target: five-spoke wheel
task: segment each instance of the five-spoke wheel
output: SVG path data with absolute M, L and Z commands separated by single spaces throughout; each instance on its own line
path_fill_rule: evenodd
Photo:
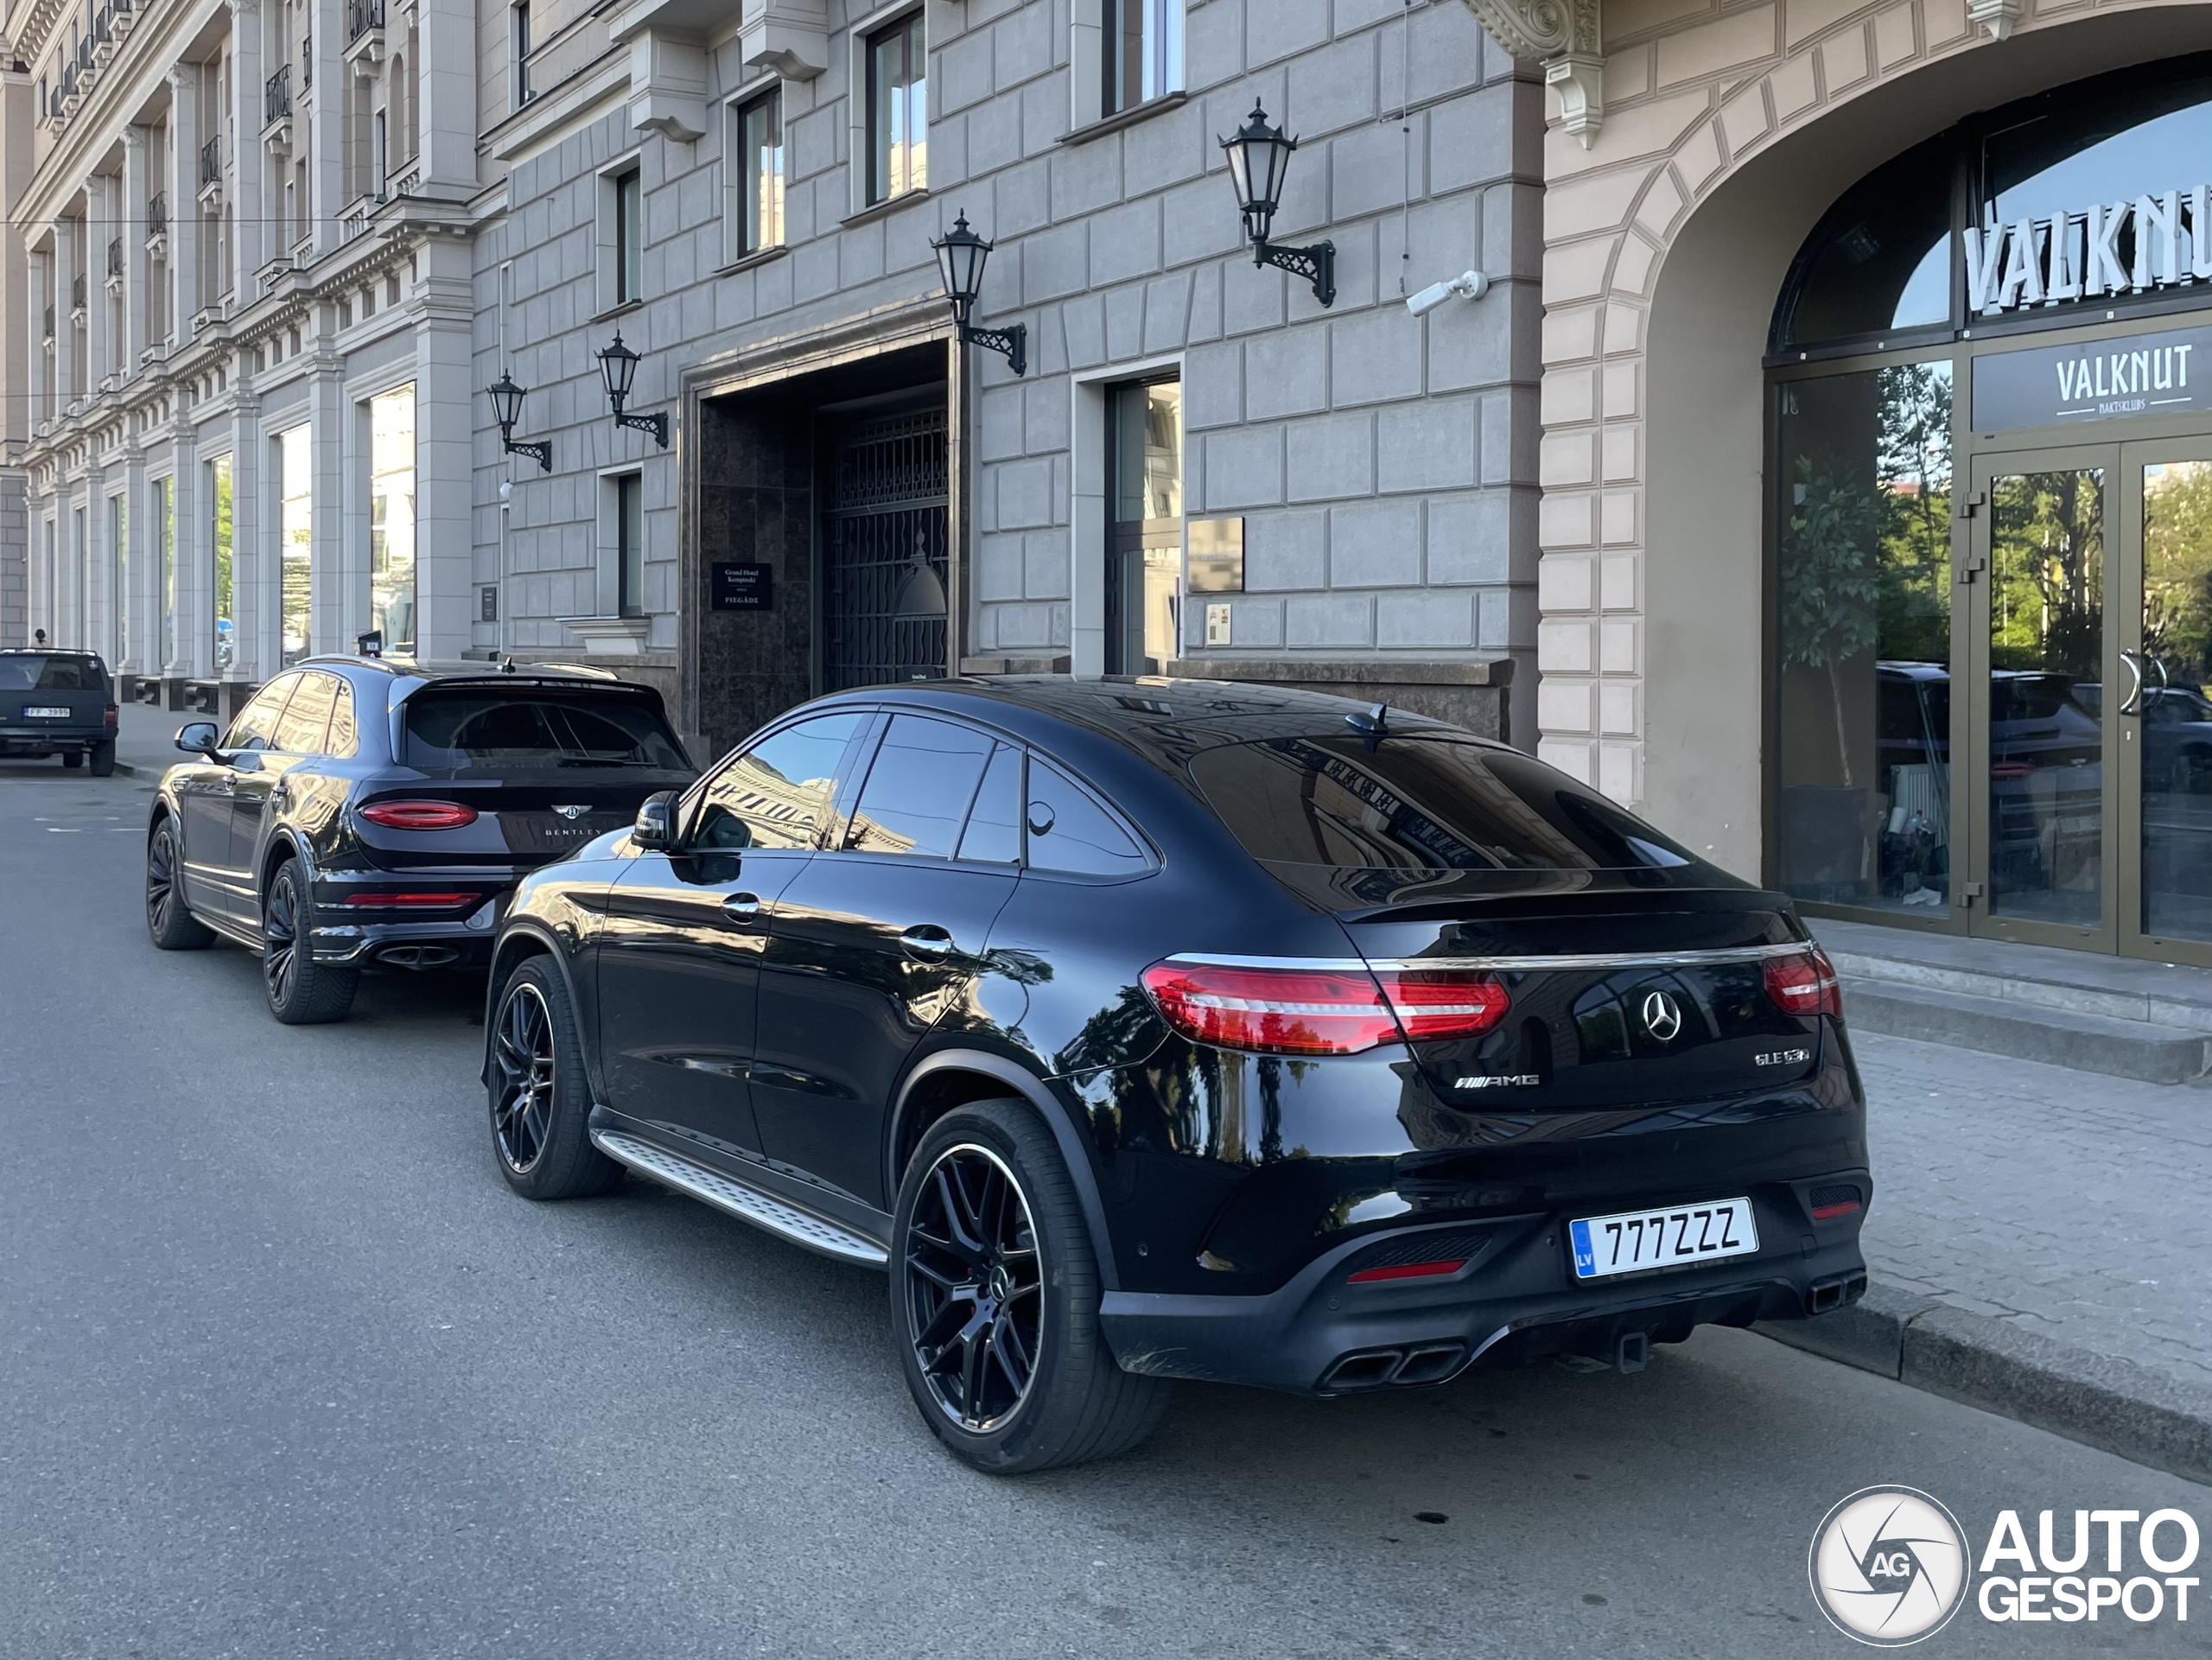
M 543 1151 L 552 1105 L 556 1065 L 550 1013 L 543 992 L 535 983 L 519 980 L 510 987 L 493 1037 L 491 1111 L 495 1147 L 507 1170 L 524 1175 L 534 1168 Z
M 1043 1334 L 1043 1279 L 1037 1234 L 1027 1200 L 1006 1162 L 987 1148 L 966 1142 L 944 1149 L 928 1169 L 904 1243 L 914 1357 L 939 1408 L 969 1432 L 988 1433 L 1019 1409 L 1034 1380 Z
M 1067 1166 L 1046 1123 L 1026 1101 L 981 1101 L 955 1108 L 931 1123 L 903 1167 L 893 1227 L 891 1304 L 893 1326 L 908 1386 L 930 1427 L 949 1449 L 978 1469 L 1007 1475 L 1107 1457 L 1135 1447 L 1150 1433 L 1167 1400 L 1165 1381 L 1122 1371 L 1098 1323 L 1102 1289 L 1096 1254 Z

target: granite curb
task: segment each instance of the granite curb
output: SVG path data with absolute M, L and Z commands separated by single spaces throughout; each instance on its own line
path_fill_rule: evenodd
M 2212 1483 L 2212 1390 L 2142 1365 L 2052 1339 L 1933 1299 L 1875 1284 L 1854 1306 L 1807 1320 L 1758 1324 L 1751 1329 L 1780 1342 L 2024 1422 L 2140 1464 L 2200 1482 Z

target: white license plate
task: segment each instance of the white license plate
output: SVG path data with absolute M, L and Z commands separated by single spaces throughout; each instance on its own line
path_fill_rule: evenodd
M 24 711 L 25 717 L 31 718 L 67 719 L 73 712 L 67 708 L 51 707 L 27 707 Z
M 1649 1269 L 1692 1266 L 1703 1262 L 1756 1253 L 1758 1244 L 1755 1219 L 1747 1198 L 1733 1198 L 1684 1206 L 1577 1219 L 1569 1224 L 1574 1277 L 1585 1281 Z

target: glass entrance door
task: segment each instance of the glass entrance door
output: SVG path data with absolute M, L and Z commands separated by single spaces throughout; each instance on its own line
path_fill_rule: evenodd
M 2212 442 L 2129 445 L 2122 451 L 2122 544 L 2133 557 L 2123 562 L 2115 620 L 2120 625 L 2119 669 L 2105 694 L 2117 743 L 2116 770 L 2131 855 L 2122 862 L 2118 895 L 2120 949 L 2131 955 L 2212 965 Z
M 2107 625 L 2112 505 L 2118 457 L 2110 448 L 1983 458 L 1977 461 L 1967 548 L 1955 587 L 1967 662 L 1968 766 L 1960 777 L 1972 799 L 1954 804 L 1974 819 L 1974 867 L 1958 896 L 1974 932 L 2032 942 L 2113 950 L 2113 817 L 2107 795 L 2107 715 L 2102 696 L 2111 644 Z
M 1963 760 L 1954 779 L 1953 810 L 1967 857 L 1954 902 L 1975 934 L 2212 966 L 2212 439 L 1993 455 L 1977 460 L 1954 589 Z

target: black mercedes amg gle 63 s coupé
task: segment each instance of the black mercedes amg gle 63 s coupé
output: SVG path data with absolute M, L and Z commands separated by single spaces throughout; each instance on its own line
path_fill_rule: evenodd
M 692 787 L 523 882 L 495 946 L 485 1072 L 495 1158 L 517 1192 L 542 1200 L 604 1191 L 629 1168 L 835 1258 L 887 1268 L 896 1351 L 922 1415 L 946 1445 L 983 1470 L 1027 1471 L 1118 1452 L 1144 1437 L 1178 1377 L 1329 1396 L 1443 1383 L 1477 1364 L 1573 1353 L 1631 1369 L 1700 1324 L 1805 1318 L 1853 1301 L 1866 1284 L 1857 1236 L 1871 1196 L 1862 1100 L 1830 967 L 1783 897 L 1738 881 L 1556 769 L 1436 721 L 1317 695 L 1188 681 L 959 680 L 829 696 L 778 719 Z

